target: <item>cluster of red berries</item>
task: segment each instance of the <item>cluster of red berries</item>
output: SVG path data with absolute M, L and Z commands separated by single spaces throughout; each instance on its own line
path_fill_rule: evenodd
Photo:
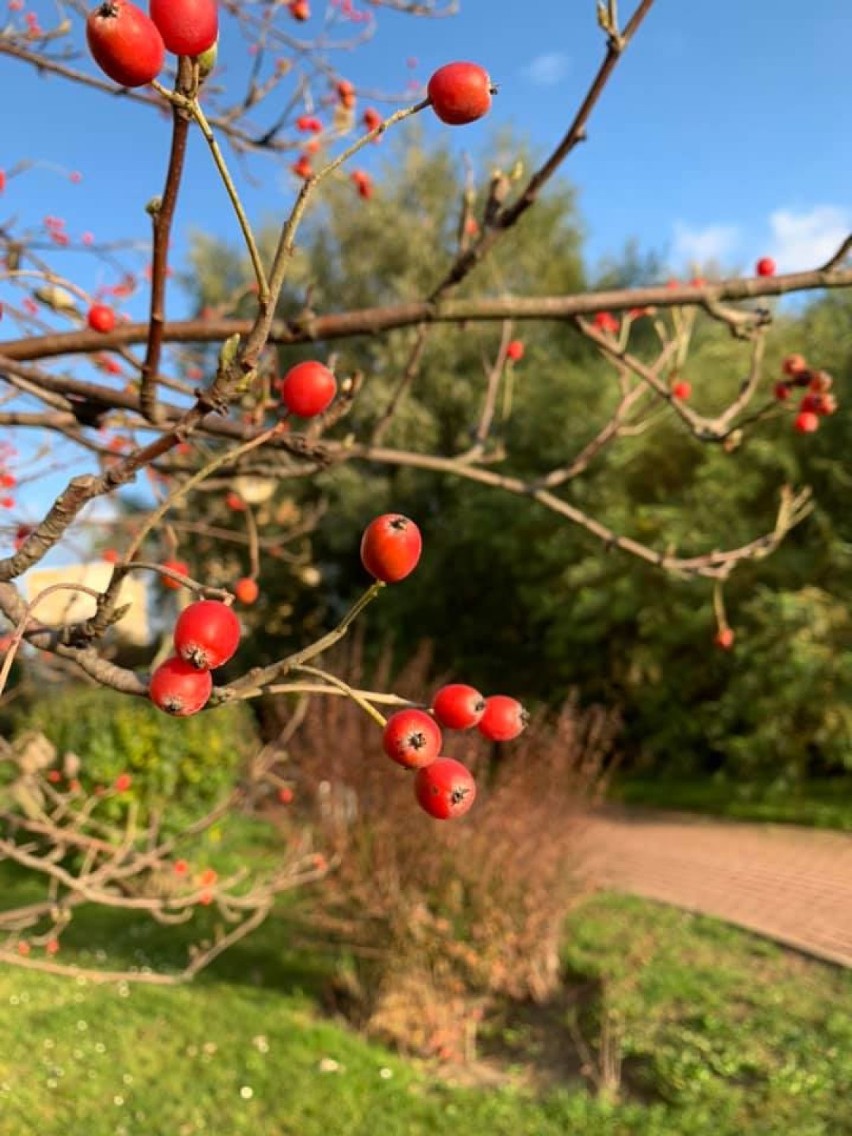
M 212 689 L 211 670 L 222 666 L 234 655 L 239 644 L 241 630 L 239 620 L 231 607 L 219 601 L 211 600 L 200 600 L 189 605 L 181 612 L 174 627 L 173 640 L 176 653 L 157 667 L 150 676 L 149 697 L 159 708 L 175 716 L 189 716 L 201 710 L 208 700 Z
M 790 399 L 794 388 L 806 388 L 806 392 L 800 400 L 793 426 L 798 433 L 812 433 L 818 429 L 822 418 L 834 414 L 837 408 L 837 399 L 831 392 L 833 381 L 832 376 L 824 371 L 810 369 L 802 354 L 793 354 L 786 357 L 782 364 L 782 372 L 786 377 L 775 384 L 774 395 L 778 401 L 785 402 Z
M 475 688 L 463 683 L 452 683 L 441 688 L 434 696 L 430 710 L 406 708 L 391 715 L 384 728 L 382 742 L 384 751 L 391 760 L 415 772 L 415 797 L 421 808 L 437 820 L 459 817 L 469 811 L 476 797 L 476 783 L 469 769 L 457 760 L 441 755 L 443 744 L 442 729 L 466 730 L 476 727 L 483 736 L 493 741 L 507 741 L 516 738 L 525 727 L 528 717 L 522 705 L 512 697 L 498 694 L 485 699 Z
M 88 47 L 95 61 L 109 78 L 122 86 L 132 88 L 142 86 L 154 80 L 162 69 L 166 50 L 176 55 L 198 57 L 214 49 L 218 35 L 218 10 L 216 0 L 150 0 L 148 15 L 129 0 L 104 0 L 87 16 L 86 29 Z
M 518 701 L 504 694 L 485 698 L 474 688 L 466 684 L 454 683 L 442 687 L 435 695 L 430 711 L 418 708 L 406 708 L 395 713 L 388 719 L 383 732 L 383 750 L 393 761 L 415 772 L 415 796 L 421 807 L 434 818 L 443 819 L 461 816 L 469 810 L 475 800 L 476 786 L 472 774 L 461 762 L 441 755 L 443 740 L 441 728 L 463 730 L 477 727 L 483 736 L 493 741 L 508 741 L 518 736 L 526 725 L 528 715 Z M 390 513 L 375 518 L 363 532 L 360 551 L 363 565 L 374 578 L 384 583 L 395 583 L 407 577 L 416 567 L 422 553 L 422 536 L 416 523 L 402 514 Z

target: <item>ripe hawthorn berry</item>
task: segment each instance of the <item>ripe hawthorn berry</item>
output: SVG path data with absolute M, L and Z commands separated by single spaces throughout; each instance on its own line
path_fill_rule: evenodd
M 506 351 L 506 358 L 513 362 L 518 362 L 523 358 L 525 350 L 524 343 L 520 340 L 511 340 L 507 346 Z
M 89 49 L 95 61 L 108 77 L 123 87 L 133 88 L 149 84 L 160 72 L 164 64 L 165 47 L 159 30 L 149 16 L 129 0 L 105 0 L 89 13 L 86 22 L 86 36 Z
M 419 769 L 431 763 L 438 757 L 442 744 L 441 730 L 431 715 L 420 709 L 414 708 L 407 708 L 390 715 L 383 732 L 382 743 L 385 752 L 392 760 L 409 769 Z
M 260 591 L 259 586 L 255 580 L 249 577 L 243 577 L 236 582 L 234 586 L 234 593 L 237 600 L 241 603 L 248 605 L 255 603 L 259 596 Z
M 491 105 L 492 95 L 495 91 L 488 73 L 484 68 L 472 62 L 458 61 L 446 65 L 435 71 L 428 82 L 427 94 L 436 116 L 447 125 L 463 125 L 476 121 L 487 113 Z
M 383 120 L 381 115 L 375 108 L 369 107 L 364 112 L 362 120 L 365 128 L 368 132 L 377 129 L 381 124 Z
M 529 719 L 528 713 L 519 701 L 509 696 L 497 694 L 486 698 L 485 710 L 476 728 L 489 740 L 502 742 L 512 740 L 518 736 L 525 728 Z
M 784 374 L 790 377 L 794 377 L 808 370 L 807 364 L 804 356 L 798 353 L 794 353 L 785 357 L 782 363 L 782 370 Z
M 811 433 L 818 430 L 820 423 L 820 418 L 816 413 L 810 410 L 802 410 L 797 415 L 794 421 L 794 429 L 800 433 Z
M 786 401 L 790 397 L 792 390 L 791 385 L 783 381 L 779 381 L 775 383 L 773 390 L 774 396 L 777 401 Z
M 165 47 L 175 55 L 198 56 L 205 52 L 215 44 L 218 36 L 218 10 L 216 0 L 149 0 L 150 17 L 161 34 Z
M 206 703 L 212 690 L 212 677 L 210 671 L 198 669 L 181 658 L 174 656 L 164 661 L 151 675 L 149 686 L 149 697 L 157 707 L 174 716 L 189 716 L 201 710 Z
M 181 658 L 202 670 L 214 669 L 223 665 L 232 657 L 238 648 L 241 632 L 240 621 L 231 607 L 217 600 L 200 600 L 186 606 L 181 612 L 175 624 L 173 638 L 176 651 Z
M 416 567 L 422 551 L 422 537 L 418 526 L 406 516 L 396 513 L 388 513 L 376 517 L 365 529 L 361 539 L 360 552 L 362 563 L 368 573 L 384 583 L 394 583 L 406 578 Z
M 91 329 L 105 334 L 111 332 L 114 328 L 116 324 L 116 316 L 114 310 L 109 306 L 102 304 L 95 304 L 90 307 L 87 316 L 87 321 L 88 325 Z
M 469 685 L 461 683 L 450 683 L 437 690 L 432 702 L 432 708 L 435 719 L 442 727 L 458 730 L 468 729 L 477 725 L 485 711 L 486 701 L 479 691 Z
M 186 562 L 176 559 L 167 559 L 162 562 L 161 567 L 182 576 L 189 576 L 189 566 Z M 167 575 L 160 575 L 160 582 L 163 587 L 170 590 L 179 590 L 183 585 L 177 580 Z
M 341 79 L 336 85 L 336 91 L 340 104 L 346 109 L 350 109 L 354 108 L 356 101 L 356 93 L 354 85 L 349 80 Z
M 595 314 L 593 321 L 594 326 L 599 330 L 605 333 L 617 334 L 619 330 L 619 321 L 611 312 L 603 311 Z
M 725 626 L 718 630 L 714 638 L 714 644 L 722 650 L 731 650 L 734 644 L 735 636 L 732 628 Z
M 325 411 L 335 397 L 337 390 L 337 383 L 333 372 L 319 362 L 311 360 L 297 364 L 287 372 L 278 384 L 281 400 L 289 411 L 302 417 L 313 417 Z
M 472 773 L 461 763 L 448 757 L 439 757 L 429 765 L 417 770 L 415 777 L 415 797 L 421 808 L 436 819 L 449 819 L 461 816 L 470 811 L 476 796 L 476 786 Z
M 761 257 L 756 264 L 756 275 L 764 277 L 769 277 L 774 275 L 776 271 L 776 262 L 770 257 Z
M 692 391 L 691 384 L 686 380 L 676 380 L 671 387 L 671 391 L 673 398 L 682 401 L 686 401 L 690 398 Z

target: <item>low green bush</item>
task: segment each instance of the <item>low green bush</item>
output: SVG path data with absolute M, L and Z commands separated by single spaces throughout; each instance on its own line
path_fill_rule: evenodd
M 65 772 L 60 788 L 77 779 L 85 793 L 113 785 L 121 774 L 131 775 L 130 789 L 104 802 L 105 815 L 115 820 L 132 800 L 137 802 L 143 819 L 153 812 L 163 812 L 165 821 L 178 814 L 196 814 L 206 809 L 227 792 L 234 781 L 241 764 L 257 741 L 251 712 L 243 705 L 228 706 L 187 718 L 171 718 L 146 701 L 100 688 L 70 685 L 31 705 L 19 720 L 18 733 L 31 728 L 44 733 L 57 749 L 57 767 Z M 67 777 L 69 752 L 80 759 L 79 771 Z

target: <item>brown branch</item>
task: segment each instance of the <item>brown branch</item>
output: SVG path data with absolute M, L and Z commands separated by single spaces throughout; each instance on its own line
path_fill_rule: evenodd
M 165 302 L 170 236 L 184 167 L 188 135 L 191 119 L 187 110 L 182 106 L 173 103 L 171 143 L 164 189 L 161 198 L 152 201 L 147 207 L 152 220 L 153 237 L 150 300 L 146 355 L 141 367 L 140 409 L 145 418 L 151 422 L 157 421 L 156 377 L 159 370 L 165 321 Z M 175 89 L 187 97 L 191 96 L 195 87 L 193 71 L 198 72 L 188 57 L 180 57 Z
M 307 325 L 298 320 L 270 322 L 268 343 L 291 345 L 376 334 L 423 323 L 498 322 L 506 319 L 564 321 L 602 311 L 624 312 L 634 307 L 672 308 L 687 305 L 703 305 L 708 301 L 742 301 L 806 291 L 852 287 L 852 269 L 811 270 L 770 277 L 736 277 L 696 287 L 685 284 L 673 289 L 663 285 L 561 296 L 522 297 L 510 296 L 444 300 L 434 304 L 427 300 L 314 316 Z M 85 329 L 10 340 L 2 344 L 2 356 L 11 361 L 37 360 L 69 354 L 86 354 L 147 341 L 147 323 L 126 324 L 105 335 Z M 250 335 L 256 323 L 248 319 L 199 319 L 167 323 L 163 341 L 208 343 L 222 341 L 235 334 Z
M 430 294 L 430 301 L 436 302 L 467 277 L 477 264 L 485 258 L 504 233 L 514 226 L 525 212 L 533 205 L 542 189 L 577 145 L 586 139 L 586 126 L 610 78 L 625 50 L 653 5 L 654 0 L 640 0 L 638 7 L 621 33 L 609 35 L 606 55 L 565 135 L 547 159 L 531 177 L 526 186 L 513 203 L 495 210 L 480 236 L 463 252 L 456 259 L 444 278 Z

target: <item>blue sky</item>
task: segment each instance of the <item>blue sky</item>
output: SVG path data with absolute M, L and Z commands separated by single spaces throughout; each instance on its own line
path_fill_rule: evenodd
M 782 271 L 810 267 L 827 258 L 852 226 L 852 153 L 847 128 L 852 91 L 847 47 L 852 40 L 852 8 L 847 0 L 658 0 L 607 89 L 589 128 L 589 140 L 572 154 L 564 174 L 577 187 L 589 264 L 620 253 L 629 239 L 665 255 L 673 273 L 688 272 L 694 262 L 717 261 L 731 271 L 750 272 L 758 255 L 773 255 Z M 603 36 L 596 24 L 594 0 L 536 0 L 526 3 L 462 0 L 459 15 L 442 19 L 418 19 L 379 9 L 376 34 L 363 48 L 328 57 L 358 88 L 363 101 L 390 110 L 378 96 L 426 81 L 435 68 L 453 59 L 472 59 L 487 67 L 500 89 L 489 119 L 463 128 L 444 127 L 430 113 L 421 116 L 427 138 L 443 136 L 472 158 L 483 181 L 490 172 L 481 160 L 495 131 L 510 125 L 542 155 L 560 138 L 603 55 Z M 99 241 L 149 237 L 145 203 L 161 190 L 168 142 L 168 121 L 157 113 L 67 82 L 0 55 L 4 107 L 0 170 L 28 158 L 38 165 L 23 177 L 11 179 L 0 197 L 0 221 L 37 229 L 46 215 L 62 216 L 73 238 L 90 231 Z M 208 151 L 198 136 L 192 144 L 173 240 L 174 263 L 180 269 L 190 231 L 200 227 L 234 241 L 238 235 L 222 187 L 211 174 Z M 252 221 L 285 216 L 295 194 L 295 181 L 268 159 L 257 157 L 232 166 Z M 51 263 L 91 290 L 115 279 L 88 258 L 58 249 Z M 226 24 L 221 51 L 221 75 L 238 76 L 248 65 L 247 44 Z M 311 0 L 315 16 L 293 32 L 307 39 L 320 29 L 326 0 Z M 82 46 L 82 17 L 71 10 L 81 67 L 97 73 Z M 56 19 L 56 9 L 45 0 L 32 4 L 46 28 Z M 144 311 L 145 296 L 140 292 L 124 309 L 138 318 Z M 183 315 L 185 306 L 174 287 L 169 296 L 169 313 Z M 57 470 L 40 488 L 57 491 L 68 474 Z M 8 318 L 0 324 L 0 340 L 16 333 Z M 357 164 L 374 162 L 383 151 L 377 146 Z M 83 174 L 78 185 L 67 176 L 72 170 Z M 623 16 L 634 6 L 621 0 Z M 0 301 L 10 295 L 0 282 Z
M 733 269 L 747 271 L 759 254 L 774 254 L 782 270 L 809 266 L 827 255 L 852 224 L 852 148 L 844 140 L 852 87 L 846 51 L 852 38 L 852 11 L 847 0 L 687 0 L 659 0 L 614 77 L 590 125 L 589 140 L 574 153 L 564 173 L 578 188 L 590 263 L 620 251 L 628 239 L 666 254 L 674 272 L 714 257 Z M 361 91 L 401 91 L 412 79 L 424 82 L 434 68 L 451 59 L 472 58 L 487 67 L 501 89 L 489 120 L 452 131 L 452 143 L 477 158 L 495 129 L 510 124 L 542 153 L 558 139 L 602 56 L 602 36 L 596 25 L 593 0 L 536 0 L 525 5 L 463 0 L 458 16 L 422 20 L 380 10 L 376 34 L 364 48 L 330 57 Z M 40 77 L 25 65 L 0 56 L 3 92 L 14 91 L 14 112 L 6 98 L 0 169 L 26 157 L 46 164 L 10 184 L 0 199 L 0 219 L 14 215 L 35 225 L 46 213 L 65 217 L 70 233 L 92 232 L 99 240 L 148 235 L 144 203 L 161 188 L 169 125 L 155 113 L 54 78 Z M 234 238 L 234 226 L 222 189 L 210 175 L 207 153 L 196 138 L 175 231 L 175 256 L 179 261 L 192 225 Z M 235 167 L 252 219 L 284 213 L 293 195 L 293 181 L 258 157 L 246 163 L 254 185 Z M 220 58 L 225 74 L 238 75 L 246 63 L 246 43 L 227 31 Z M 306 38 L 319 27 L 324 4 L 313 0 L 314 18 L 293 30 Z M 451 130 L 424 115 L 427 136 Z M 74 186 L 61 171 L 81 171 L 83 182 Z M 47 27 L 53 8 L 34 3 Z M 69 253 L 56 267 L 75 264 Z M 95 70 L 83 53 L 81 67 Z M 623 15 L 633 7 L 622 0 Z

